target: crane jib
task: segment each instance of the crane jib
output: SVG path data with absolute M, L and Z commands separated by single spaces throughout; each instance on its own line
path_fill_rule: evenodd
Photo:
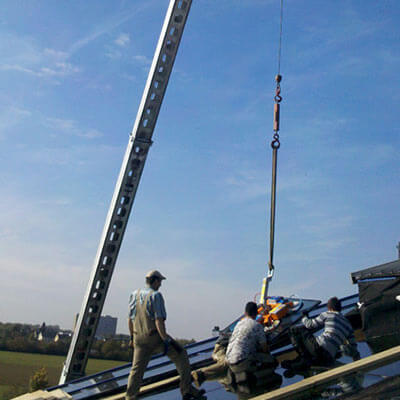
M 111 279 L 137 190 L 149 149 L 152 143 L 152 137 L 160 109 L 166 90 L 191 5 L 192 0 L 170 0 L 167 12 L 137 115 L 130 137 L 105 223 L 100 241 L 93 265 L 89 282 L 76 325 L 67 357 L 60 379 L 61 384 L 84 375 L 91 346 L 93 342 Z

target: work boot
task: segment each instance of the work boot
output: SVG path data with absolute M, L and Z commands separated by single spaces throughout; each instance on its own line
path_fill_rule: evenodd
M 195 394 L 191 393 L 186 393 L 184 396 L 183 394 L 182 400 L 207 400 L 207 398 L 205 395 L 205 390 L 202 389 L 198 391 L 197 390 Z
M 292 369 L 294 364 L 301 362 L 302 358 L 301 356 L 297 356 L 296 358 L 287 360 L 283 360 L 281 363 L 281 367 L 285 369 Z
M 290 368 L 296 371 L 302 371 L 307 370 L 310 368 L 311 364 L 310 360 L 306 358 L 295 359 Z
M 205 376 L 203 371 L 199 370 L 195 371 L 192 371 L 191 375 L 192 375 L 193 382 L 197 388 L 200 388 L 202 384 L 205 380 Z
M 291 363 L 292 365 L 293 360 L 283 360 L 281 363 L 281 367 L 284 369 L 290 369 L 291 367 Z
M 310 361 L 306 358 L 302 357 L 298 357 L 293 360 L 283 360 L 281 364 L 282 368 L 290 370 L 301 370 L 308 369 L 311 365 Z
M 296 374 L 294 370 L 290 369 L 286 369 L 283 373 L 283 376 L 288 379 L 293 378 Z

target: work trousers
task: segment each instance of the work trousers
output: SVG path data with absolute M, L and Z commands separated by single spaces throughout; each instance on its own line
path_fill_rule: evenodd
M 225 356 L 226 354 L 226 348 L 217 344 L 216 345 L 213 352 L 212 357 L 216 363 L 208 367 L 202 368 L 201 371 L 203 372 L 205 380 L 218 380 L 225 376 L 230 366 Z M 270 354 L 264 353 L 257 353 L 249 357 L 249 359 L 242 363 L 240 367 L 240 372 L 247 370 L 257 369 L 252 366 L 256 363 L 266 364 L 270 364 L 275 366 L 275 362 L 273 358 Z
M 132 367 L 129 375 L 126 396 L 126 400 L 137 400 L 144 373 L 152 355 L 164 351 L 164 346 L 163 342 L 158 334 L 154 334 L 143 339 L 138 342 L 134 341 L 134 350 Z M 191 385 L 191 381 L 190 366 L 186 350 L 182 348 L 182 351 L 178 352 L 174 347 L 170 346 L 169 347 L 167 355 L 175 365 L 180 377 L 180 389 L 183 396 L 187 393 L 197 394 L 197 390 Z
M 282 378 L 277 374 L 274 371 L 277 365 L 276 360 L 269 354 L 260 352 L 249 356 L 247 359 L 235 364 L 229 364 L 228 376 L 232 375 L 232 380 L 237 385 L 233 388 L 239 393 L 239 399 L 243 398 L 243 393 L 255 395 L 260 394 L 259 390 L 268 388 L 276 388 L 280 386 L 282 382 Z
M 217 362 L 209 366 L 201 369 L 204 375 L 205 380 L 217 380 L 225 376 L 228 369 L 228 364 L 225 357 L 226 352 L 226 348 L 216 343 L 212 356 L 213 360 Z
M 335 360 L 325 349 L 318 344 L 315 338 L 311 333 L 308 332 L 298 337 L 298 348 L 300 353 L 307 358 L 314 364 L 325 366 L 331 366 L 334 364 Z
M 274 369 L 276 365 L 273 357 L 268 353 L 259 352 L 249 356 L 247 359 L 246 359 L 236 364 L 229 364 L 229 368 L 235 373 L 245 372 L 252 372 L 258 370 L 259 368 L 258 364 L 266 365 L 270 365 L 272 370 Z
M 336 360 L 330 355 L 331 354 L 319 345 L 316 339 L 313 334 L 303 327 L 295 327 L 291 329 L 291 335 L 290 335 L 292 343 L 295 347 L 301 357 L 309 361 L 314 365 L 327 366 L 332 366 Z

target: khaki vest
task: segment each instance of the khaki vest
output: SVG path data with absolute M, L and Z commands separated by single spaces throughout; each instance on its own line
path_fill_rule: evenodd
M 136 298 L 136 314 L 133 323 L 134 342 L 139 342 L 144 341 L 150 336 L 157 333 L 155 321 L 150 318 L 147 312 L 147 305 L 150 297 L 152 293 L 150 292 L 145 298 L 143 304 L 140 303 L 140 290 L 137 291 Z

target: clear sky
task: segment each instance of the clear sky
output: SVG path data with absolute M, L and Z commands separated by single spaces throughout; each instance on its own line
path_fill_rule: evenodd
M 3 0 L 0 12 L 0 269 L 0 321 L 58 324 L 69 329 L 81 305 L 103 225 L 169 0 L 60 1 L 42 0 Z M 119 318 L 118 332 L 126 332 L 127 301 L 131 291 L 142 285 L 146 271 L 155 267 L 168 277 L 162 288 L 168 311 L 167 327 L 173 336 L 206 338 L 214 325 L 224 326 L 237 316 L 260 289 L 267 263 L 271 159 L 272 114 L 279 31 L 279 0 L 194 0 L 159 119 L 107 300 L 103 312 Z M 396 259 L 400 211 L 400 115 L 400 2 L 363 0 L 285 0 L 283 29 L 281 135 L 278 178 L 275 274 L 270 293 L 322 299 L 351 294 L 358 290 L 350 283 L 350 272 Z

